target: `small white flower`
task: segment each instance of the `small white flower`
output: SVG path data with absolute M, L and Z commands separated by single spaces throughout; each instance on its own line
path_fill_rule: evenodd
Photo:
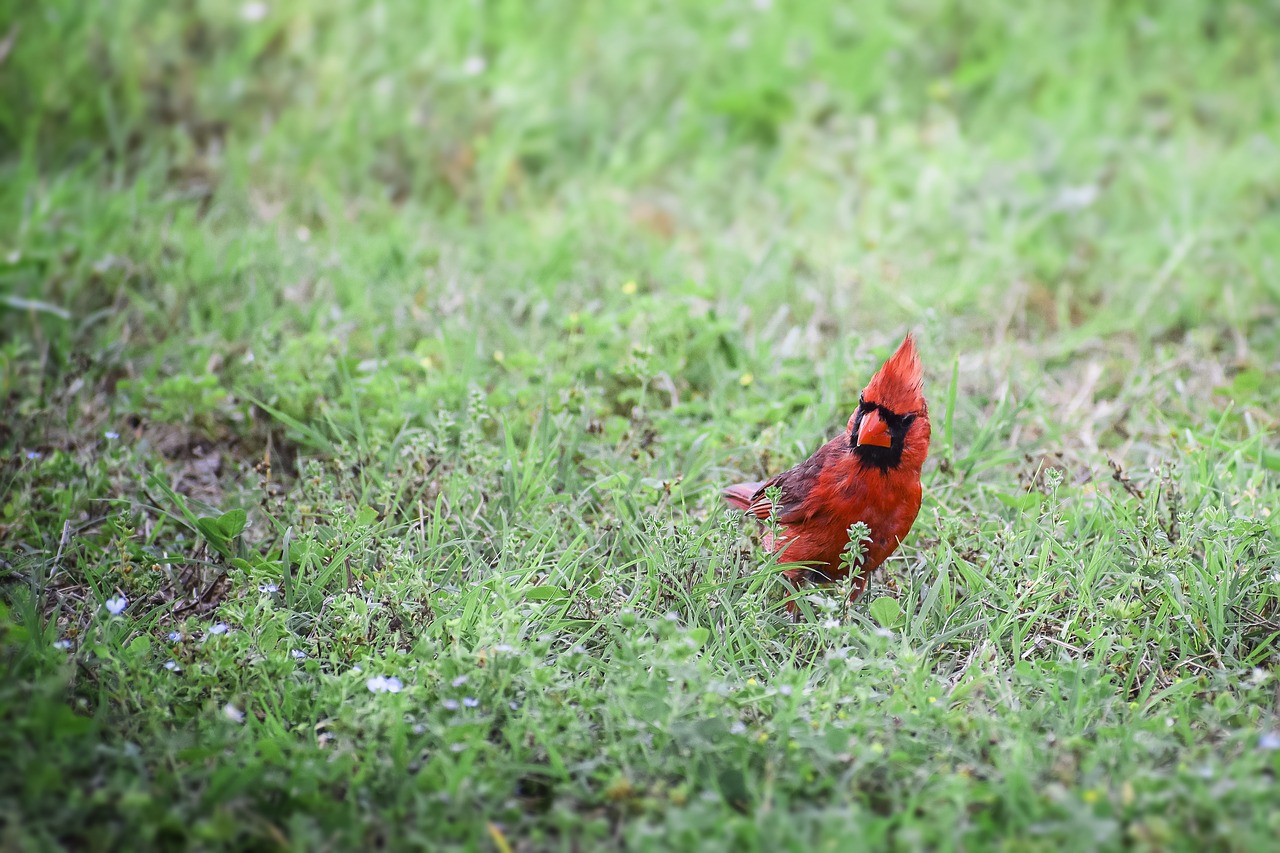
M 128 605 L 128 601 L 125 596 L 121 595 L 110 598 L 105 602 L 105 606 L 108 612 L 112 615 L 119 615 L 125 610 Z
M 355 665 L 352 667 L 352 671 L 357 673 L 361 673 L 363 671 L 361 666 L 359 665 Z
M 516 711 L 519 709 L 519 705 L 516 701 L 511 701 L 508 706 L 512 711 Z
M 239 709 L 232 703 L 227 703 L 222 710 L 224 715 L 230 720 L 237 723 L 243 722 L 244 718 L 244 712 Z
M 412 733 L 419 735 L 426 733 L 426 726 L 420 723 L 416 724 L 412 727 Z
M 265 593 L 276 593 L 279 589 L 278 585 L 274 583 L 267 583 L 258 586 L 259 591 Z
M 170 671 L 177 672 L 181 671 L 179 664 L 175 660 L 171 659 L 163 664 L 164 668 Z
M 834 629 L 839 628 L 840 624 L 839 620 L 834 618 L 826 620 L 823 624 L 823 627 L 827 629 Z
M 451 683 L 454 688 L 459 687 L 467 683 L 469 677 L 465 675 L 461 675 L 453 679 Z
M 213 625 L 209 628 L 209 634 L 214 635 L 221 635 L 226 633 L 230 629 L 226 623 L 220 622 Z
M 403 688 L 403 682 L 397 677 L 392 676 L 385 679 L 386 688 L 388 692 L 395 693 L 399 693 Z
M 366 685 L 370 692 L 379 693 L 387 692 L 394 693 L 399 693 L 403 688 L 403 684 L 399 678 L 395 677 L 374 676 L 366 680 Z
M 246 2 L 241 8 L 241 18 L 245 21 L 252 23 L 261 21 L 267 16 L 269 9 L 265 2 Z
M 298 649 L 294 649 L 290 651 L 291 656 L 296 660 L 303 660 L 307 659 L 306 653 Z
M 747 730 L 747 726 L 742 721 L 738 720 L 733 722 L 729 728 L 729 732 L 734 735 L 738 735 L 745 734 Z
M 463 698 L 463 704 L 465 707 L 472 708 L 478 707 L 479 703 L 479 700 L 473 697 L 467 697 Z
M 118 432 L 112 431 L 106 431 L 103 436 L 108 440 L 117 440 L 120 436 Z
M 509 653 L 513 651 L 513 647 L 506 643 L 500 643 L 494 647 L 494 651 L 501 653 Z
M 793 692 L 793 689 L 791 685 L 783 685 L 779 687 L 779 692 L 784 696 L 791 696 Z
M 1085 209 L 1093 205 L 1099 196 L 1100 192 L 1098 185 L 1086 184 L 1088 185 L 1062 187 L 1051 205 L 1051 209 L 1069 211 Z
M 446 699 L 441 702 L 443 708 L 451 711 L 459 709 L 459 704 L 456 700 L 450 699 Z
M 60 650 L 68 650 L 72 648 L 72 644 L 70 640 L 66 639 L 61 639 L 53 642 L 53 647 Z
M 1262 734 L 1259 740 L 1258 748 L 1262 750 L 1269 751 L 1280 750 L 1280 732 L 1274 731 L 1269 731 Z
M 483 56 L 476 55 L 472 55 L 465 60 L 462 67 L 463 73 L 467 76 L 477 76 L 483 73 L 487 67 L 487 62 Z

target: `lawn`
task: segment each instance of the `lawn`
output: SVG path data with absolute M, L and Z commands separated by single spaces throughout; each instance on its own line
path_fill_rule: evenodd
M 1280 196 L 1280 6 L 1273 2 L 615 2 L 0 0 L 0 848 L 15 849 L 851 850 L 1265 850 L 1280 831 Z M 793 621 L 780 567 L 719 489 L 787 469 L 845 426 L 863 385 L 907 330 L 918 336 L 934 428 L 921 512 L 908 539 L 852 604 L 835 591 L 804 596 Z

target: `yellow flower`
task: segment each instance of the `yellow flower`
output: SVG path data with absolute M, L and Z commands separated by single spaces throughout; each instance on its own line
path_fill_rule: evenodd
M 1095 789 L 1088 789 L 1082 792 L 1082 798 L 1085 803 L 1091 804 L 1095 803 L 1099 800 L 1101 795 L 1100 792 Z
M 502 363 L 505 361 L 505 353 L 501 350 L 495 350 L 493 354 L 493 358 L 495 362 Z
M 751 385 L 754 380 L 753 374 L 750 372 L 744 372 L 739 379 L 739 384 L 744 387 Z
M 638 290 L 638 284 L 633 280 L 628 280 L 622 287 L 622 292 L 627 295 L 635 295 Z

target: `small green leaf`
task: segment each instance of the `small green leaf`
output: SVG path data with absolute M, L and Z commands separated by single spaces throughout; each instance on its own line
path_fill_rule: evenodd
M 227 540 L 233 539 L 243 531 L 247 522 L 247 515 L 245 510 L 236 508 L 225 513 L 218 519 L 218 525 Z
M 710 635 L 710 629 L 703 627 L 689 629 L 688 635 L 698 647 L 703 646 L 706 642 Z
M 129 642 L 125 650 L 127 654 L 133 657 L 142 657 L 150 653 L 152 645 L 150 637 L 146 635 L 139 635 Z
M 870 615 L 883 627 L 888 628 L 897 624 L 901 614 L 901 609 L 897 600 L 891 597 L 885 596 L 872 601 L 869 608 Z
M 525 597 L 530 600 L 540 601 L 559 599 L 566 597 L 565 593 L 562 589 L 552 586 L 539 585 L 530 587 L 525 591 Z
M 356 524 L 359 526 L 368 526 L 378 519 L 378 515 L 377 511 L 370 507 L 366 506 L 362 506 L 358 512 L 356 518 Z
M 199 530 L 211 544 L 219 547 L 225 545 L 227 541 L 227 536 L 223 533 L 219 520 L 208 516 L 204 516 L 197 519 L 196 523 Z

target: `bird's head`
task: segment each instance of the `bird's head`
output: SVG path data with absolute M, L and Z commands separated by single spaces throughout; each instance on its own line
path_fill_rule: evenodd
M 930 433 L 927 403 L 923 394 L 922 369 L 913 337 L 908 334 L 893 355 L 888 359 L 863 390 L 858 407 L 849 419 L 848 432 L 851 448 L 865 466 L 887 471 L 905 468 L 919 472 L 927 455 Z

